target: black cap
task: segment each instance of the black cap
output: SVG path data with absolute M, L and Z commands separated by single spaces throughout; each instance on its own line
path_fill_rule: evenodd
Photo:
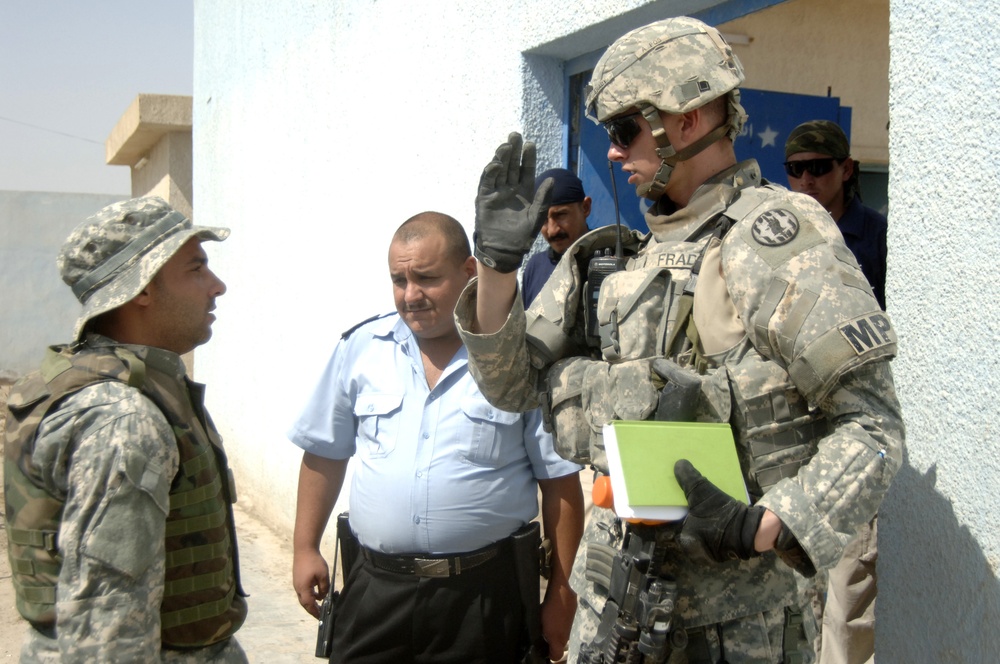
M 549 178 L 555 180 L 549 205 L 561 205 L 583 201 L 585 197 L 582 181 L 573 173 L 567 169 L 558 168 L 548 170 L 536 177 L 535 184 L 536 190 L 543 181 Z

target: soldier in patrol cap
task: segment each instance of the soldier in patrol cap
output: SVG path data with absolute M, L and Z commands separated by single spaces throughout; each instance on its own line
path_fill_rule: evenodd
M 888 362 L 896 354 L 896 335 L 828 213 L 814 199 L 763 183 L 756 161 L 737 162 L 732 144 L 747 116 L 738 99 L 744 68 L 718 30 L 688 17 L 661 20 L 628 33 L 613 43 L 595 67 L 587 98 L 588 114 L 609 131 L 609 159 L 619 163 L 639 195 L 653 201 L 646 218 L 651 234 L 622 233 L 620 269 L 603 278 L 596 297 L 588 297 L 588 256 L 617 244 L 618 229 L 605 225 L 583 236 L 570 248 L 527 313 L 523 311 L 514 274 L 541 223 L 548 186 L 534 190 L 534 147 L 513 133 L 482 172 L 476 203 L 475 242 L 480 274 L 457 301 L 456 316 L 479 388 L 498 407 L 510 410 L 544 407 L 561 454 L 608 473 L 601 428 L 611 420 L 674 419 L 730 423 L 750 499 L 749 506 L 722 493 L 685 459 L 662 472 L 673 473 L 687 496 L 688 514 L 682 521 L 653 524 L 626 523 L 610 509 L 593 509 L 570 581 L 580 598 L 570 646 L 570 661 L 604 662 L 642 655 L 646 661 L 810 662 L 816 621 L 801 612 L 798 583 L 837 562 L 845 545 L 875 513 L 901 461 L 904 430 Z M 693 406 L 682 409 L 677 390 L 692 395 Z
M 216 299 L 227 289 L 209 268 L 202 242 L 225 240 L 229 229 L 197 226 L 159 198 L 136 198 L 105 207 L 73 230 L 56 260 L 62 276 L 83 306 L 69 345 L 49 348 L 41 368 L 15 384 L 8 403 L 4 467 L 10 558 L 18 610 L 30 624 L 20 661 L 247 662 L 246 655 L 233 636 L 245 620 L 247 607 L 239 580 L 232 506 L 235 496 L 222 442 L 203 404 L 204 386 L 189 380 L 180 356 L 210 339 Z

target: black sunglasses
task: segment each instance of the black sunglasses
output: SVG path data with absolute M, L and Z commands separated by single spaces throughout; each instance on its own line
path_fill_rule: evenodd
M 606 130 L 612 143 L 622 149 L 627 149 L 642 130 L 636 118 L 642 113 L 637 112 L 611 119 L 603 123 Z
M 802 177 L 805 171 L 814 177 L 820 177 L 831 172 L 835 162 L 839 163 L 844 160 L 840 160 L 832 158 L 822 158 L 793 161 L 787 161 L 783 164 L 786 172 L 790 177 L 798 179 Z

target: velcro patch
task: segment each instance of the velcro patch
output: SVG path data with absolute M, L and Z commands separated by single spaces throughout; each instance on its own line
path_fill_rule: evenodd
M 896 342 L 896 335 L 891 325 L 889 317 L 883 313 L 875 313 L 860 317 L 842 325 L 838 328 L 841 334 L 848 342 L 858 355 Z
M 796 237 L 799 231 L 800 225 L 796 216 L 788 210 L 778 209 L 767 211 L 758 216 L 752 225 L 751 234 L 755 241 L 766 246 L 780 246 L 786 244 Z

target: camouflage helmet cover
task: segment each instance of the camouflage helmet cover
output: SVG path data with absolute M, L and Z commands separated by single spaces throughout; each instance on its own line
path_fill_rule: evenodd
M 651 105 L 664 112 L 675 114 L 691 111 L 737 88 L 745 80 L 743 67 L 730 46 L 715 28 L 690 17 L 675 17 L 655 22 L 627 33 L 612 44 L 597 63 L 587 90 L 587 115 L 596 121 L 602 122 L 628 109 Z
M 136 297 L 174 254 L 192 237 L 222 242 L 230 233 L 228 228 L 195 226 L 189 219 L 157 196 L 131 199 L 109 205 L 83 221 L 67 238 L 57 258 L 57 266 L 64 281 L 84 307 L 75 326 L 73 338 L 78 340 L 88 320 L 122 305 Z

